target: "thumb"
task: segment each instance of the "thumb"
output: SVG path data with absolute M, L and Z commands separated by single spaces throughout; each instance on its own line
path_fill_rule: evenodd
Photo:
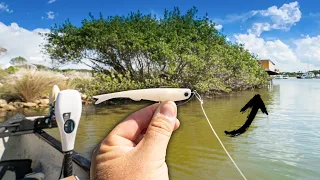
M 172 101 L 168 101 L 161 103 L 156 110 L 150 123 L 145 134 L 140 147 L 143 148 L 143 153 L 152 159 L 149 160 L 162 160 L 166 156 L 166 152 L 167 146 L 173 131 L 175 127 L 175 124 L 177 120 L 177 108 L 176 104 Z

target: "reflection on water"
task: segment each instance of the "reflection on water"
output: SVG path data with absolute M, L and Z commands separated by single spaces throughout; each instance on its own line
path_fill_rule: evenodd
M 305 80 L 292 78 L 294 79 L 285 79 L 275 80 L 273 88 L 239 93 L 228 96 L 211 99 L 204 99 L 204 107 L 213 126 L 233 158 L 248 179 L 319 179 L 320 143 L 320 111 L 317 111 L 320 104 L 320 83 L 318 79 Z M 167 161 L 171 179 L 241 179 L 241 177 L 211 131 L 200 108 L 199 102 L 195 100 L 178 107 L 178 117 L 181 122 L 181 126 L 173 135 L 168 148 Z M 95 147 L 119 121 L 131 113 L 147 105 L 145 104 L 135 104 L 133 105 L 124 105 L 113 107 L 100 107 L 88 106 L 84 107 L 83 113 L 76 141 L 75 150 L 91 160 L 91 152 Z M 243 134 L 234 138 L 224 136 L 224 130 L 233 130 L 244 124 L 248 112 L 241 114 L 240 110 L 256 93 L 260 93 L 270 115 L 262 114 L 260 110 L 249 129 Z M 59 138 L 58 129 L 48 130 L 54 137 Z M 27 112 L 26 115 L 39 115 L 47 112 Z

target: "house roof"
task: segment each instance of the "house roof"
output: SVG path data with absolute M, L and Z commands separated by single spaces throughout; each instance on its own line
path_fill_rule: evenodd
M 257 61 L 269 61 L 274 65 L 276 64 L 272 61 L 268 59 L 261 59 Z

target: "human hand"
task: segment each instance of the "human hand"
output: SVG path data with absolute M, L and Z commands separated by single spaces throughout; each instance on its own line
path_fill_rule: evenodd
M 145 180 L 149 179 L 156 180 L 165 180 L 169 179 L 167 166 L 165 160 L 167 146 L 173 131 L 179 127 L 180 123 L 177 118 L 177 108 L 175 103 L 171 101 L 161 103 L 157 103 L 142 109 L 130 115 L 116 126 L 94 151 L 91 162 L 90 175 L 90 179 L 99 180 Z

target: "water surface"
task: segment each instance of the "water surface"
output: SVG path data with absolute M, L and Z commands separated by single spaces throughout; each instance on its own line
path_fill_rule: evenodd
M 230 154 L 248 179 L 279 179 L 283 180 L 290 179 L 320 179 L 320 113 L 319 109 L 320 105 L 320 79 L 299 79 L 291 78 L 287 79 L 274 80 L 273 88 L 237 93 L 228 96 L 204 100 L 204 107 L 211 122 Z M 170 173 L 170 179 L 242 179 L 216 138 L 212 133 L 201 111 L 199 102 L 195 100 L 178 107 L 178 117 L 181 123 L 180 127 L 173 135 L 167 151 L 167 161 Z M 147 105 L 145 104 L 132 104 L 112 107 L 100 107 L 88 106 L 84 107 L 83 113 L 74 149 L 90 160 L 92 150 L 112 129 L 119 121 L 135 111 Z M 244 123 L 249 112 L 242 114 L 240 110 L 256 93 L 260 93 L 262 98 L 266 105 L 269 115 L 262 114 L 260 110 L 251 126 L 245 134 L 234 138 L 226 137 L 223 130 L 234 130 Z M 58 129 L 46 131 L 55 137 L 59 138 Z M 44 112 L 28 111 L 25 115 L 39 115 Z

